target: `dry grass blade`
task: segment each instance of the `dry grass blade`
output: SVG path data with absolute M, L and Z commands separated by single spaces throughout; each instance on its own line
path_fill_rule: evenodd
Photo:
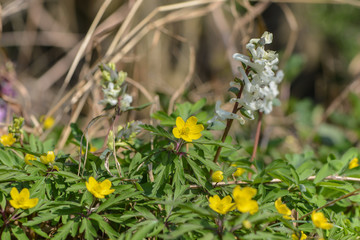
M 357 0 L 272 0 L 272 2 L 281 3 L 295 3 L 314 4 L 345 4 L 353 6 L 360 7 L 360 2 Z M 251 0 L 249 1 L 256 2 L 260 2 L 269 1 L 267 0 Z
M 80 47 L 79 51 L 78 51 L 72 64 L 67 75 L 66 76 L 63 84 L 60 89 L 58 93 L 58 96 L 62 96 L 65 90 L 65 89 L 69 83 L 71 78 L 73 75 L 81 59 L 82 58 L 87 47 L 89 42 L 95 31 L 97 26 L 106 10 L 112 1 L 113 0 L 105 0 L 96 15 L 94 20 L 91 25 Z M 54 103 L 56 103 L 59 99 L 59 97 L 56 97 Z
M 105 55 L 109 55 L 112 51 L 113 52 L 117 44 L 121 38 L 124 33 L 126 29 L 129 25 L 135 14 L 143 2 L 143 0 L 138 0 L 132 7 L 130 11 L 125 20 L 116 34 Z

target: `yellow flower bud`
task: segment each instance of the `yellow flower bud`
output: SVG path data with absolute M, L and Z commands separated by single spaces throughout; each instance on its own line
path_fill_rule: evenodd
M 220 182 L 224 179 L 223 174 L 223 172 L 221 171 L 215 171 L 212 175 L 212 181 L 215 182 Z

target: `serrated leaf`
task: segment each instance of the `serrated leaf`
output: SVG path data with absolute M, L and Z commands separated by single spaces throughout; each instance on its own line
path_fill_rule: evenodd
M 48 212 L 42 212 L 41 215 L 38 216 L 33 218 L 33 219 L 25 223 L 22 224 L 25 226 L 32 226 L 37 225 L 41 223 L 46 221 L 51 220 L 59 216 L 59 215 Z
M 148 220 L 157 220 L 157 219 L 149 210 L 144 207 L 141 207 L 136 205 L 135 207 L 134 205 L 135 210 L 136 210 L 143 216 Z
M 171 139 L 175 138 L 168 132 L 160 126 L 155 127 L 151 125 L 145 124 L 142 125 L 138 125 L 141 127 L 146 130 L 150 131 L 157 135 L 165 137 Z
M 150 220 L 146 221 L 145 221 L 138 225 L 139 226 L 140 224 L 140 226 L 137 230 L 133 235 L 131 238 L 131 240 L 141 240 L 145 238 L 149 232 L 151 232 L 153 229 L 158 223 L 158 221 Z
M 142 161 L 142 157 L 140 153 L 136 153 L 134 157 L 132 158 L 130 163 L 128 172 L 130 173 L 130 176 L 133 176 L 134 172 L 134 169 L 139 165 L 140 165 L 143 160 Z
M 58 175 L 62 176 L 66 178 L 65 182 L 69 182 L 82 181 L 82 178 L 76 174 L 70 172 L 64 171 L 53 171 L 55 172 L 51 172 L 53 173 L 51 174 Z
M 174 126 L 176 124 L 176 120 L 172 117 L 167 115 L 165 112 L 161 111 L 158 111 L 154 113 L 150 116 L 155 119 L 160 120 L 161 124 L 165 126 Z
M 96 211 L 96 213 L 99 213 L 104 210 L 114 205 L 119 203 L 121 201 L 125 199 L 133 197 L 137 195 L 141 194 L 141 192 L 122 192 L 122 194 L 116 197 L 114 196 L 109 197 L 106 201 L 102 203 Z
M 12 227 L 11 230 L 15 237 L 19 240 L 28 240 L 28 238 L 24 231 L 18 226 L 14 226 L 16 227 Z
M 89 240 L 90 239 L 94 239 L 97 235 L 96 231 L 92 224 L 90 220 L 86 218 L 83 218 L 82 221 L 79 231 L 81 233 L 85 232 L 85 239 Z
M 103 217 L 95 213 L 94 213 L 90 215 L 89 218 L 94 220 L 97 221 L 101 229 L 112 239 L 116 239 L 120 236 L 119 235 L 108 223 L 104 221 Z
M 37 234 L 42 237 L 46 239 L 49 239 L 49 235 L 42 231 L 42 229 L 37 225 L 35 225 L 30 228 Z
M 51 239 L 54 240 L 65 240 L 69 234 L 72 227 L 73 221 L 71 220 L 69 221 L 58 229 L 57 234 Z
M 10 231 L 8 227 L 5 227 L 3 232 L 2 232 L 1 236 L 0 236 L 2 240 L 11 240 L 11 235 Z

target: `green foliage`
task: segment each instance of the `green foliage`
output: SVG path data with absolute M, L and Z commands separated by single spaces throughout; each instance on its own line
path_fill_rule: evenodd
M 152 138 L 152 145 L 145 140 L 135 139 L 134 144 L 123 146 L 125 151 L 117 152 L 115 161 L 113 149 L 107 149 L 99 156 L 89 153 L 85 162 L 85 156 L 57 154 L 55 162 L 48 165 L 41 163 L 38 159 L 27 165 L 24 161 L 25 154 L 31 154 L 37 157 L 53 149 L 50 141 L 41 142 L 35 135 L 25 135 L 23 143 L 0 149 L 0 209 L 4 217 L 0 219 L 1 231 L 1 239 L 61 239 L 97 239 L 101 238 L 120 239 L 149 239 L 153 237 L 163 239 L 221 239 L 280 239 L 289 239 L 293 233 L 303 231 L 310 238 L 325 237 L 329 239 L 353 239 L 358 237 L 360 212 L 358 208 L 360 197 L 355 194 L 360 184 L 347 181 L 345 177 L 360 177 L 359 167 L 349 169 L 349 162 L 359 156 L 359 149 L 349 148 L 340 154 L 328 154 L 319 161 L 318 156 L 312 151 L 306 151 L 301 154 L 277 154 L 281 156 L 266 163 L 259 157 L 255 162 L 255 169 L 249 161 L 250 153 L 229 136 L 224 143 L 214 139 L 209 130 L 204 130 L 200 139 L 187 143 L 173 136 L 172 131 L 177 116 L 181 116 L 185 119 L 193 115 L 198 116 L 201 124 L 209 118 L 204 110 L 206 102 L 203 98 L 195 104 L 187 103 L 177 105 L 177 111 L 169 116 L 161 110 L 152 115 L 162 123 L 156 126 L 142 123 L 143 136 Z M 221 198 L 232 195 L 232 191 L 239 182 L 258 190 L 253 199 L 259 204 L 259 210 L 252 215 L 234 210 L 221 216 L 209 207 L 209 197 L 217 195 Z M 29 189 L 31 198 L 38 198 L 39 202 L 35 207 L 25 210 L 19 209 L 13 215 L 10 192 L 12 187 Z M 312 128 L 318 111 L 305 101 L 289 107 L 304 112 L 297 117 L 297 127 L 303 130 Z M 91 175 L 101 182 L 107 179 L 111 181 L 114 192 L 101 199 L 95 197 L 86 186 Z M 323 209 L 325 216 L 335 226 L 329 230 L 319 230 L 312 224 L 311 217 L 305 215 L 339 197 L 339 199 Z M 274 203 L 279 198 L 289 208 L 297 212 L 297 219 L 287 220 L 276 209 Z M 76 124 L 71 124 L 72 138 L 69 142 L 77 146 L 86 145 L 84 134 Z M 323 132 L 320 127 L 314 137 L 329 138 L 334 146 L 340 144 L 339 136 L 328 130 Z M 211 182 L 211 174 L 215 171 L 222 171 L 224 178 L 223 183 L 218 185 Z M 237 177 L 233 175 L 237 168 L 244 168 L 246 173 Z M 217 163 L 213 160 L 218 148 L 222 148 Z M 303 131 L 304 137 L 308 137 L 309 133 Z M 117 169 L 121 165 L 121 176 Z M 244 224 L 245 219 L 250 226 Z M 263 152 L 258 156 L 265 156 Z

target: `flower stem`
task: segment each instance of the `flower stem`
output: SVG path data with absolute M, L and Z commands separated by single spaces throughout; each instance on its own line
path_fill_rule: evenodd
M 226 127 L 222 136 L 221 141 L 224 142 L 229 132 L 232 125 L 234 119 L 228 119 L 227 122 Z M 222 147 L 220 145 L 217 149 L 216 154 L 215 154 L 213 162 L 216 163 L 217 163 L 218 159 L 219 158 Z M 235 102 L 232 112 L 232 113 L 236 114 L 237 110 L 238 112 L 238 107 L 239 103 L 237 102 Z M 243 92 L 244 84 L 242 84 L 240 89 L 237 95 L 237 98 L 241 98 L 242 92 Z
M 253 164 L 252 164 L 256 156 L 258 144 L 259 144 L 260 134 L 261 130 L 261 126 L 262 122 L 263 114 L 262 112 L 259 112 L 259 116 L 256 131 L 254 145 L 252 153 L 250 160 L 251 166 L 251 168 L 255 170 L 255 168 Z M 251 179 L 252 174 L 250 171 L 248 174 L 248 179 Z
M 255 140 L 253 149 L 252 154 L 250 161 L 251 163 L 255 159 L 257 151 L 258 143 L 259 145 L 259 140 L 260 136 L 261 128 L 263 113 L 261 112 L 259 112 L 259 117 L 256 130 Z
M 3 232 L 9 223 L 12 221 L 18 210 L 19 209 L 15 209 L 15 210 L 6 220 L 5 217 L 5 208 L 2 212 L 3 217 L 4 219 L 4 223 L 0 230 L 0 236 L 1 236 Z

